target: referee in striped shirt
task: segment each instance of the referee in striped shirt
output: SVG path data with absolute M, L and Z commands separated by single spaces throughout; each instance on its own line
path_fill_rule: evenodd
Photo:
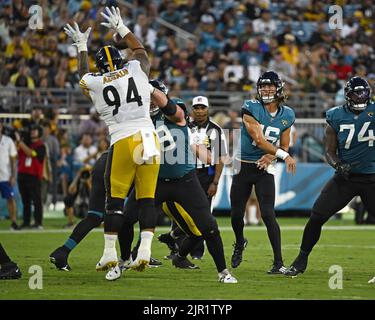
M 228 154 L 226 141 L 224 133 L 221 127 L 217 124 L 209 119 L 209 103 L 207 97 L 201 96 L 197 96 L 193 98 L 192 105 L 192 111 L 193 121 L 189 123 L 190 143 L 194 145 L 204 145 L 207 149 L 207 161 L 203 162 L 201 157 L 199 158 L 196 154 L 196 171 L 201 185 L 207 195 L 210 204 L 211 206 L 212 198 L 216 194 L 220 177 L 224 166 L 224 158 Z M 203 241 L 192 250 L 191 255 L 193 259 L 201 259 L 204 252 Z

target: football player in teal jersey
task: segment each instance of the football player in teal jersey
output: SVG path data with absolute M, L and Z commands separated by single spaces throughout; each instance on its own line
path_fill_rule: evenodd
M 230 273 L 226 266 L 222 238 L 215 218 L 211 214 L 208 199 L 198 179 L 195 169 L 195 159 L 190 148 L 188 128 L 186 118 L 187 113 L 185 104 L 180 98 L 173 101 L 185 111 L 185 119 L 171 119 L 163 115 L 157 107 L 152 105 L 150 111 L 159 139 L 161 147 L 161 162 L 155 197 L 155 206 L 162 205 L 163 210 L 188 236 L 181 245 L 178 252 L 172 259 L 172 264 L 179 268 L 193 269 L 198 268 L 188 260 L 187 256 L 202 238 L 206 241 L 208 250 L 212 257 L 217 269 L 219 282 L 226 283 L 237 283 L 237 279 Z M 129 260 L 133 233 L 133 226 L 138 220 L 139 209 L 135 200 L 134 192 L 132 191 L 125 206 L 123 227 L 119 234 L 122 260 Z M 121 275 L 121 265 L 112 269 L 106 276 L 106 280 L 117 280 Z M 167 94 L 167 90 L 164 83 L 154 80 L 149 81 L 154 87 Z
M 241 264 L 243 251 L 247 245 L 247 241 L 244 236 L 244 215 L 246 203 L 254 185 L 260 207 L 261 215 L 267 229 L 268 236 L 272 246 L 274 257 L 273 265 L 267 274 L 282 274 L 285 270 L 282 257 L 280 228 L 276 220 L 274 208 L 275 199 L 274 166 L 277 157 L 285 161 L 287 172 L 295 173 L 296 162 L 288 153 L 290 138 L 290 129 L 295 120 L 294 110 L 284 104 L 285 97 L 283 91 L 284 84 L 276 73 L 272 71 L 267 71 L 258 79 L 257 86 L 258 99 L 254 100 L 245 100 L 242 109 L 241 142 L 235 156 L 233 180 L 230 193 L 231 203 L 231 221 L 236 240 L 232 257 L 232 267 L 236 268 Z M 280 140 L 280 148 L 274 146 Z
M 333 108 L 326 112 L 327 127 L 325 133 L 325 146 L 327 162 L 336 170 L 335 174 L 324 187 L 320 195 L 314 204 L 310 218 L 305 228 L 299 254 L 292 264 L 284 274 L 288 276 L 296 276 L 306 270 L 309 255 L 320 237 L 322 226 L 332 216 L 346 206 L 353 197 L 360 196 L 369 214 L 375 215 L 375 199 L 374 195 L 375 185 L 375 149 L 374 145 L 375 139 L 375 104 L 371 100 L 371 89 L 367 81 L 360 77 L 352 77 L 346 84 L 344 91 L 346 101 L 344 105 Z

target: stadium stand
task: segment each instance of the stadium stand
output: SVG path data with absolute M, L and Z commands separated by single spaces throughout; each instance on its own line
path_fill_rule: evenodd
M 272 1 L 268 0 L 214 1 L 160 0 L 156 1 L 72 0 L 67 1 L 49 0 L 5 0 L 0 2 L 0 113 L 9 127 L 22 128 L 22 121 L 35 106 L 56 111 L 54 132 L 65 155 L 68 144 L 72 147 L 76 146 L 80 138 L 79 119 L 89 119 L 91 105 L 85 100 L 78 87 L 79 79 L 75 49 L 71 45 L 61 27 L 65 24 L 77 20 L 83 30 L 90 26 L 93 30 L 89 43 L 90 69 L 95 72 L 94 55 L 103 44 L 113 43 L 112 34 L 99 24 L 105 6 L 118 5 L 129 26 L 146 46 L 152 62 L 150 78 L 161 78 L 170 88 L 170 96 L 180 96 L 189 105 L 193 96 L 204 94 L 210 99 L 212 115 L 224 125 L 230 121 L 228 113 L 239 112 L 243 99 L 255 96 L 255 82 L 261 72 L 271 68 L 276 70 L 285 81 L 288 95 L 288 104 L 295 108 L 298 120 L 296 124 L 299 140 L 297 144 L 304 150 L 302 137 L 306 138 L 305 145 L 314 145 L 318 151 L 324 123 L 321 119 L 326 109 L 343 102 L 343 86 L 348 77 L 355 74 L 366 77 L 374 89 L 375 79 L 375 54 L 373 46 L 374 41 L 375 3 L 370 0 L 323 1 L 301 0 Z M 343 9 L 343 24 L 341 29 L 329 29 L 329 5 L 341 5 Z M 43 29 L 28 29 L 30 16 L 29 7 L 38 3 L 43 9 Z M 320 155 L 306 155 L 301 151 L 298 156 L 304 160 L 315 159 L 322 160 Z M 102 126 L 98 125 L 97 138 L 93 139 L 98 144 L 105 135 Z M 130 54 L 123 48 L 124 55 Z

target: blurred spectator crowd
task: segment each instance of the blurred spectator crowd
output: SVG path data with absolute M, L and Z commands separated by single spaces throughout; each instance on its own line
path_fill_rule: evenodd
M 71 0 L 67 1 L 51 0 L 28 1 L 16 0 L 3 0 L 0 5 L 0 41 L 1 87 L 14 86 L 33 90 L 40 88 L 76 88 L 78 84 L 76 49 L 71 46 L 62 30 L 63 24 L 76 20 L 84 31 L 90 25 L 93 29 L 89 46 L 90 54 L 93 58 L 99 47 L 112 42 L 112 34 L 99 24 L 102 20 L 100 13 L 106 5 L 119 5 L 126 23 L 143 42 L 146 46 L 152 62 L 151 78 L 164 79 L 176 93 L 182 90 L 197 91 L 247 91 L 254 88 L 254 83 L 262 69 L 273 69 L 282 74 L 291 92 L 299 91 L 306 92 L 335 94 L 340 91 L 345 80 L 352 74 L 368 77 L 371 81 L 375 81 L 374 23 L 375 19 L 375 4 L 372 0 L 339 1 L 286 0 L 282 1 L 258 0 L 232 1 L 190 1 L 186 0 L 148 1 L 128 1 L 129 7 L 111 0 Z M 28 27 L 30 18 L 29 7 L 36 2 L 43 8 L 43 28 L 34 30 Z M 330 2 L 334 5 L 342 5 L 343 19 L 341 29 L 330 29 L 328 23 L 333 14 L 329 12 Z M 35 93 L 40 104 L 45 105 L 59 100 L 59 90 L 39 93 L 37 89 Z M 190 37 L 158 23 L 159 18 L 190 33 Z M 92 59 L 89 65 L 94 72 L 95 66 Z

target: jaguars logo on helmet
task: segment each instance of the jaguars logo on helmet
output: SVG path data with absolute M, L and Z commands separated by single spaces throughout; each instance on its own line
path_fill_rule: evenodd
M 273 102 L 277 100 L 284 100 L 285 96 L 283 91 L 284 83 L 276 72 L 272 71 L 265 71 L 259 78 L 257 82 L 257 87 L 258 99 L 262 102 L 267 104 Z M 261 93 L 260 88 L 264 85 L 270 85 L 268 84 L 275 85 L 276 89 L 276 93 L 274 95 L 270 96 L 266 96 Z
M 124 57 L 122 55 L 120 51 L 116 48 L 112 46 L 107 46 L 100 48 L 96 55 L 95 58 L 96 65 L 100 73 L 102 74 L 122 69 L 125 63 Z

